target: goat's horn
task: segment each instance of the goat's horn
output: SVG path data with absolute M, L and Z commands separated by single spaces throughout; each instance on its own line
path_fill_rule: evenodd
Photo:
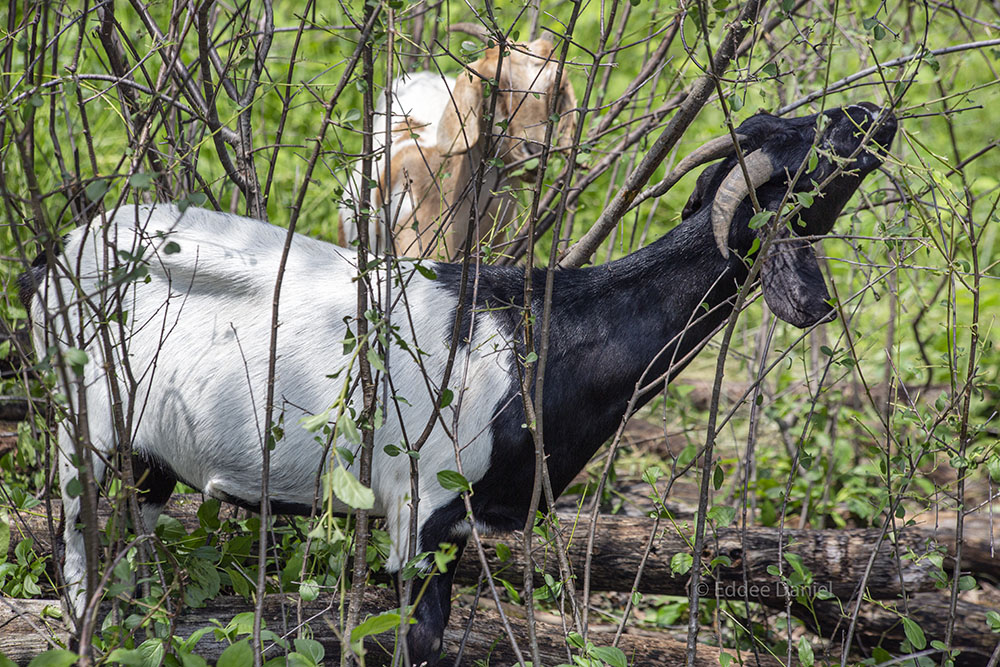
M 732 154 L 735 150 L 731 136 L 727 134 L 707 142 L 682 159 L 672 171 L 661 181 L 654 186 L 644 191 L 629 207 L 632 208 L 649 198 L 661 196 L 675 186 L 683 176 L 700 165 Z M 737 134 L 736 137 L 741 144 L 747 140 L 746 136 Z
M 757 150 L 747 155 L 744 159 L 749 185 L 739 164 L 735 165 L 726 176 L 716 193 L 712 209 L 712 224 L 715 240 L 723 257 L 729 257 L 728 241 L 731 224 L 737 208 L 750 191 L 751 187 L 755 190 L 769 180 L 773 174 L 774 168 L 770 159 L 763 151 Z
M 710 140 L 682 159 L 672 171 L 678 179 L 693 169 L 703 164 L 729 155 L 734 152 L 734 144 L 730 134 Z M 746 136 L 737 134 L 736 138 L 741 144 L 747 140 Z
M 486 27 L 481 24 L 472 22 L 458 22 L 450 25 L 448 29 L 451 32 L 461 32 L 480 39 L 481 41 L 486 42 L 490 39 L 490 34 Z

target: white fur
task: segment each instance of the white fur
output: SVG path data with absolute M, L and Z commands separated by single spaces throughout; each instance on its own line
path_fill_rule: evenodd
M 485 158 L 498 158 L 506 165 L 525 162 L 535 155 L 545 140 L 549 98 L 554 93 L 558 59 L 551 58 L 552 44 L 544 38 L 506 51 L 501 66 L 497 46 L 486 50 L 482 59 L 468 66 L 469 71 L 460 73 L 458 80 L 431 72 L 404 74 L 391 83 L 391 174 L 385 174 L 386 96 L 378 97 L 374 121 L 372 180 L 377 184 L 371 195 L 370 216 L 360 209 L 362 179 L 360 163 L 349 173 L 340 210 L 340 242 L 346 246 L 357 239 L 359 219 L 368 219 L 370 246 L 378 252 L 385 251 L 390 234 L 399 256 L 429 256 L 452 259 L 467 241 L 470 219 L 474 221 L 474 245 L 509 224 L 516 216 L 516 201 L 510 190 L 514 183 L 495 163 L 482 164 Z M 490 108 L 495 116 L 488 129 L 494 138 L 487 156 L 479 140 L 479 126 Z M 479 96 L 475 106 L 469 109 L 468 87 L 483 88 L 482 80 L 494 80 L 493 94 Z M 574 114 L 568 112 L 560 122 L 558 135 L 570 140 L 575 126 Z M 571 86 L 563 79 L 560 112 L 577 104 Z M 443 118 L 446 114 L 463 118 L 461 137 Z M 481 166 L 483 170 L 477 194 L 473 189 Z M 534 174 L 520 175 L 534 183 Z M 385 201 L 389 198 L 387 225 Z
M 422 152 L 437 152 L 438 122 L 451 100 L 451 91 L 455 84 L 455 78 L 424 71 L 400 76 L 391 85 L 393 100 L 390 127 L 399 123 L 408 123 L 411 130 L 392 133 L 391 151 L 394 156 L 408 146 L 418 146 Z M 381 185 L 372 194 L 372 207 L 378 207 L 385 197 L 381 184 L 384 179 L 386 134 L 386 104 L 384 94 L 377 99 L 373 123 L 372 145 L 375 156 L 372 168 L 372 178 Z M 361 171 L 359 165 L 349 173 L 344 201 L 340 209 L 343 231 L 342 243 L 349 244 L 357 240 L 358 236 L 355 212 L 361 197 Z M 394 223 L 408 220 L 414 211 L 414 203 L 409 193 L 393 190 L 391 209 Z M 384 215 L 370 217 L 369 233 L 373 249 L 384 252 L 383 233 Z
M 213 497 L 232 496 L 259 503 L 272 295 L 287 231 L 258 221 L 192 208 L 182 214 L 172 205 L 122 207 L 104 230 L 97 221 L 70 234 L 61 260 L 73 270 L 90 302 L 114 309 L 113 291 L 99 289 L 106 277 L 104 233 L 114 249 L 134 253 L 143 245 L 150 278 L 122 285 L 121 307 L 128 312 L 125 341 L 119 340 L 116 324 L 108 328 L 114 341 L 114 364 L 121 370 L 124 351 L 139 385 L 134 401 L 135 423 L 131 437 L 133 451 L 156 456 L 174 470 L 180 479 Z M 270 455 L 269 493 L 272 500 L 310 504 L 322 460 L 322 445 L 298 423 L 301 417 L 327 411 L 340 392 L 344 374 L 332 379 L 350 360 L 344 355 L 345 317 L 356 317 L 356 257 L 354 252 L 296 234 L 292 243 L 281 294 L 274 414 L 284 413 L 284 435 Z M 398 305 L 393 322 L 411 349 L 421 349 L 425 371 L 399 346 L 391 349 L 390 371 L 409 438 L 417 438 L 430 416 L 438 394 L 427 390 L 423 372 L 436 387 L 442 376 L 448 354 L 452 297 L 441 286 L 413 271 L 405 285 L 410 317 Z M 508 384 L 513 362 L 508 346 L 487 314 L 480 314 L 457 436 L 465 476 L 474 484 L 486 473 L 492 448 L 489 425 L 497 399 L 496 388 Z M 383 406 L 385 424 L 376 430 L 372 478 L 376 514 L 385 515 L 393 543 L 388 568 L 395 572 L 405 561 L 409 544 L 409 457 L 384 454 L 385 445 L 401 445 L 402 431 L 395 405 Z M 92 307 L 71 308 L 71 323 L 84 317 L 89 361 L 84 370 L 90 437 L 105 454 L 115 449 L 107 378 Z M 438 424 L 420 452 L 418 529 L 433 511 L 455 498 L 438 484 L 437 471 L 456 468 L 455 444 Z M 77 475 L 67 456 L 73 451 L 67 430 L 59 428 L 60 466 L 67 515 L 65 575 L 78 596 L 85 570 L 82 536 L 75 528 L 80 500 L 67 496 L 64 486 Z M 67 330 L 57 312 L 56 288 L 72 303 L 76 296 L 68 280 L 48 275 L 33 306 L 37 350 L 46 351 L 46 321 L 62 346 L 74 345 L 80 332 Z M 456 369 L 449 385 L 456 390 L 463 377 Z M 454 416 L 452 407 L 442 412 L 449 430 Z M 180 251 L 166 255 L 167 243 L 176 243 Z M 104 467 L 92 456 L 98 480 Z M 352 404 L 360 410 L 360 391 Z

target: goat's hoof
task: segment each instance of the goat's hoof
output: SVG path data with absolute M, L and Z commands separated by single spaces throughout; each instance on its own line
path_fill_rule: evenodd
M 427 624 L 419 623 L 409 629 L 407 636 L 407 643 L 410 663 L 415 667 L 433 667 L 439 663 L 442 653 L 442 638 L 443 632 L 438 632 L 422 626 Z

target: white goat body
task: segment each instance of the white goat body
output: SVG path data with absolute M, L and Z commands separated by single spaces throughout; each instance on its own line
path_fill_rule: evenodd
M 117 308 L 116 290 L 126 317 L 124 344 L 112 346 L 121 394 L 127 396 L 123 355 L 127 352 L 130 372 L 139 382 L 133 399 L 128 402 L 135 415 L 130 444 L 137 456 L 164 464 L 177 478 L 211 496 L 253 507 L 260 504 L 264 413 L 273 291 L 286 230 L 257 221 L 193 208 L 182 214 L 171 205 L 120 208 L 106 227 L 109 247 L 98 224 L 75 230 L 68 238 L 62 258 L 79 278 L 81 299 L 59 272 L 50 272 L 32 306 L 37 350 L 47 350 L 46 321 L 53 327 L 59 346 L 84 348 L 91 359 L 84 368 L 89 434 L 101 456 L 91 458 L 98 481 L 105 473 L 101 458 L 115 451 L 111 393 L 98 328 Z M 275 394 L 276 413 L 284 413 L 284 434 L 270 455 L 269 496 L 273 504 L 307 508 L 312 504 L 318 474 L 325 464 L 323 443 L 298 423 L 301 417 L 324 413 L 339 396 L 350 357 L 344 354 L 345 320 L 356 312 L 356 253 L 295 234 L 288 260 L 281 297 Z M 384 425 L 377 430 L 371 485 L 375 498 L 375 514 L 385 515 L 393 545 L 387 568 L 395 572 L 408 556 L 410 475 L 408 456 L 384 456 L 383 447 L 403 442 L 400 416 L 409 427 L 408 437 L 416 438 L 440 397 L 423 381 L 440 382 L 448 355 L 449 322 L 440 316 L 440 303 L 453 299 L 445 288 L 415 271 L 407 276 L 406 301 L 411 317 L 400 311 L 398 334 L 412 350 L 421 349 L 420 362 L 400 348 L 392 349 L 390 371 L 397 394 L 407 399 L 386 411 Z M 441 487 L 434 472 L 456 468 L 456 451 L 460 450 L 464 474 L 472 483 L 483 477 L 489 462 L 488 424 L 495 404 L 494 387 L 508 382 L 513 362 L 500 334 L 483 314 L 474 342 L 464 410 L 458 428 L 458 449 L 439 424 L 420 451 L 419 466 L 431 472 L 420 476 L 418 526 L 436 509 L 457 496 Z M 66 507 L 66 577 L 75 595 L 81 594 L 84 572 L 82 534 L 75 526 L 81 500 L 65 490 L 78 473 L 72 462 L 72 434 L 64 421 L 59 433 L 60 475 Z M 149 277 L 109 287 L 111 269 L 104 258 L 117 256 L 121 265 L 135 265 L 121 257 L 140 257 Z M 85 323 L 82 331 L 68 331 L 58 309 L 57 288 L 72 306 L 68 321 Z M 147 529 L 152 527 L 162 506 L 146 509 Z M 442 411 L 450 429 L 452 412 L 448 407 Z M 117 323 L 105 324 L 117 338 Z M 341 438 L 337 445 L 353 447 Z

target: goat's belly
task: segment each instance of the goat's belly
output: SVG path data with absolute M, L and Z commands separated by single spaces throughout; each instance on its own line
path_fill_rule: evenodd
M 265 308 L 245 308 L 246 313 L 199 308 L 198 298 L 189 298 L 178 319 L 151 325 L 155 317 L 128 342 L 131 371 L 143 380 L 133 405 L 136 418 L 132 449 L 165 465 L 180 480 L 210 496 L 248 506 L 259 505 L 261 496 L 270 330 Z M 341 390 L 340 383 L 326 376 L 337 370 L 338 359 L 312 357 L 311 362 L 287 349 L 294 337 L 290 330 L 281 330 L 287 343 L 279 352 L 272 419 L 281 432 L 270 455 L 268 494 L 276 510 L 288 512 L 309 511 L 321 472 L 326 464 L 323 434 L 309 433 L 300 423 L 303 416 L 318 414 L 331 407 Z

